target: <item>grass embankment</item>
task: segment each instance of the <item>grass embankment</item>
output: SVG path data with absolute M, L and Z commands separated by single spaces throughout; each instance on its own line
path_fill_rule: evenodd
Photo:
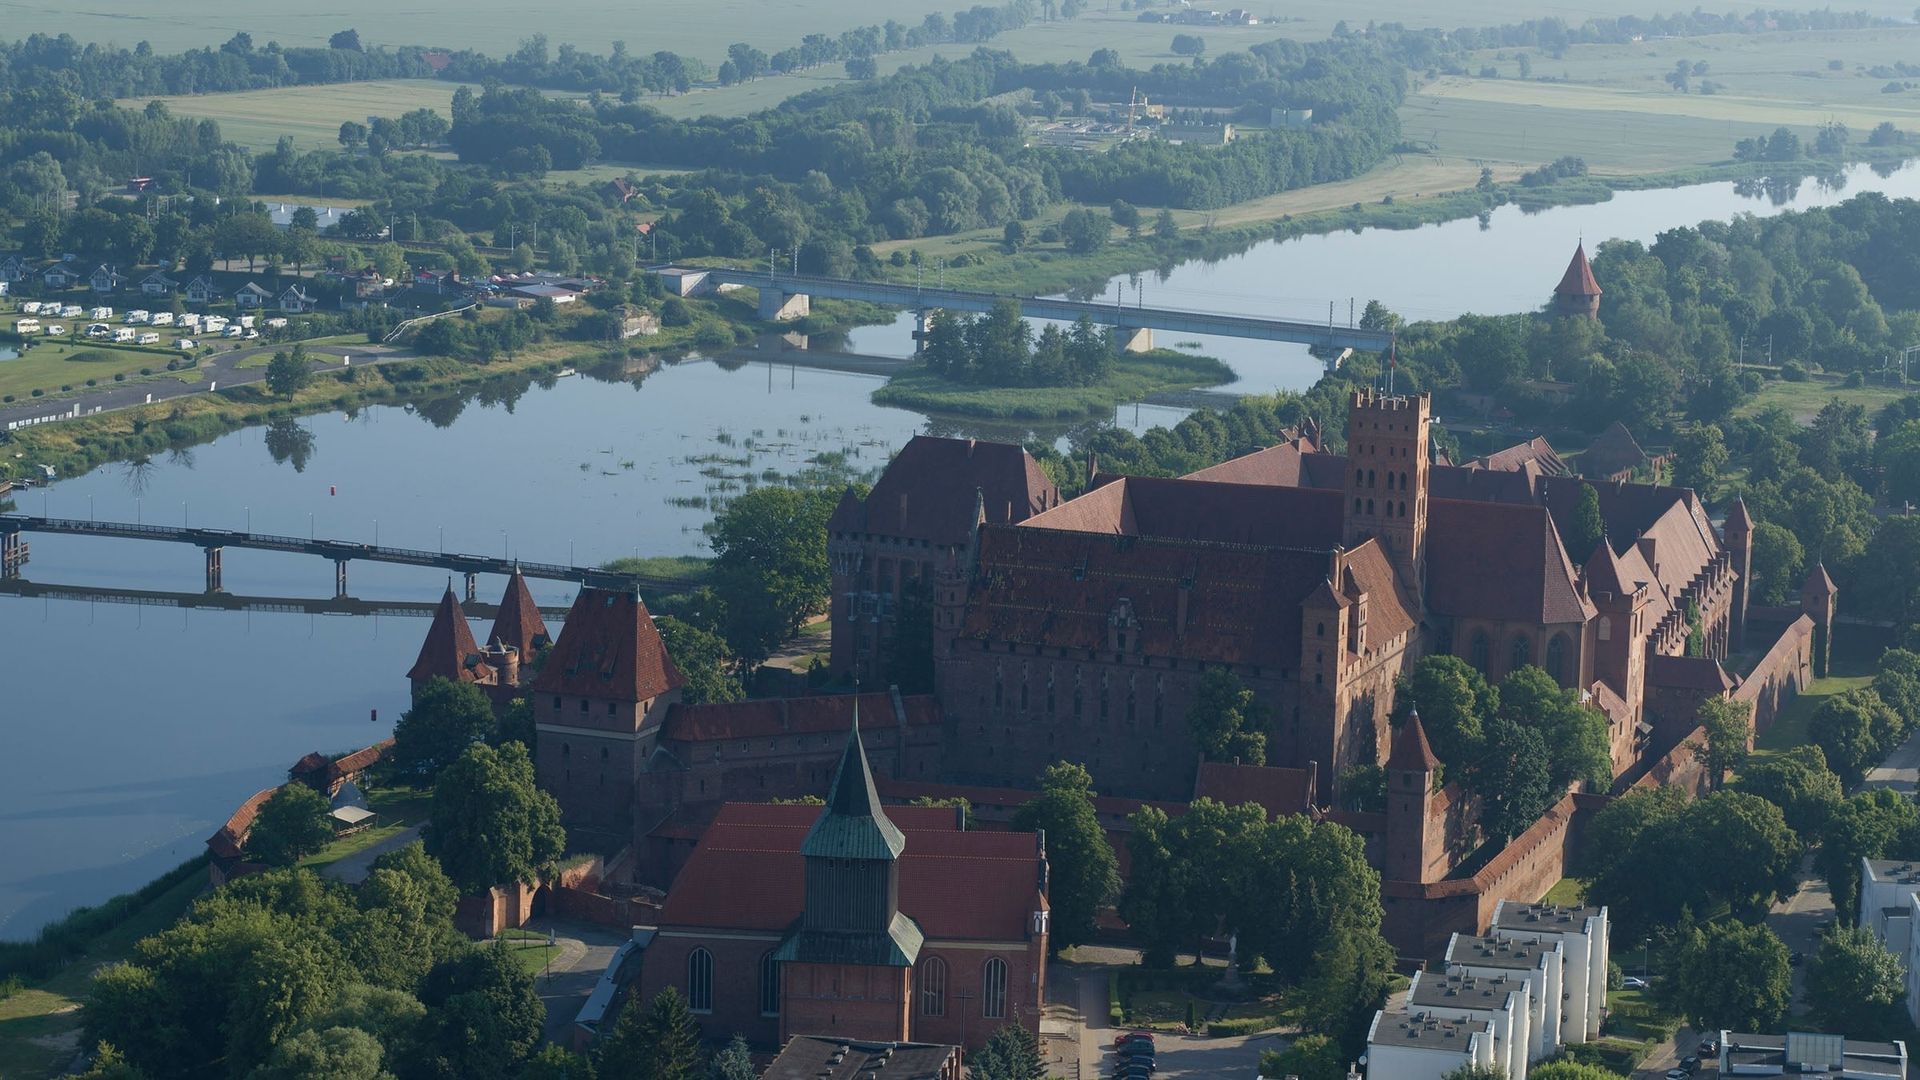
M 698 556 L 670 556 L 636 557 L 629 556 L 611 560 L 603 564 L 603 569 L 671 582 L 681 588 L 692 589 L 704 583 L 712 568 L 712 559 Z
M 1800 425 L 1809 423 L 1820 410 L 1832 400 L 1838 399 L 1847 404 L 1861 406 L 1872 412 L 1913 392 L 1913 387 L 1875 385 L 1847 386 L 1837 379 L 1816 377 L 1801 382 L 1770 378 L 1755 397 L 1736 410 L 1739 415 L 1750 415 L 1771 407 L 1786 409 Z
M 1010 420 L 1045 420 L 1068 419 L 1110 412 L 1115 406 L 1163 391 L 1198 389 L 1231 381 L 1235 375 L 1227 365 L 1215 359 L 1159 349 L 1150 352 L 1125 355 L 1116 360 L 1110 377 L 1098 385 L 1067 387 L 983 387 L 954 383 L 920 366 L 895 375 L 871 396 L 875 403 L 929 412 Z
M 1813 715 L 1830 697 L 1869 685 L 1872 681 L 1872 675 L 1849 675 L 1816 679 L 1783 707 L 1767 730 L 1756 739 L 1755 754 L 1763 756 L 1777 753 L 1809 743 L 1808 725 Z
M 36 942 L 0 945 L 0 973 L 41 980 L 0 1000 L 0 1076 L 10 1080 L 33 1080 L 62 1074 L 80 1047 L 80 1007 L 94 974 L 101 966 L 125 958 L 134 943 L 175 923 L 207 885 L 205 858 L 188 862 L 136 892 L 117 897 L 97 907 L 79 910 L 42 931 Z

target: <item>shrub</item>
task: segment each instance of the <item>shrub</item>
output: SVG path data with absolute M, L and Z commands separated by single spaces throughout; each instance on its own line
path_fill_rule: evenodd
M 13 403 L 15 400 L 15 396 L 11 394 L 6 394 L 4 398 L 0 398 L 4 403 Z
M 71 384 L 63 384 L 60 388 L 62 392 L 71 392 L 73 388 Z
M 31 396 L 37 398 L 43 396 L 44 392 L 42 389 L 36 388 L 31 391 Z
M 85 385 L 89 387 L 93 387 L 97 385 L 97 379 L 89 378 L 85 381 Z
M 1783 381 L 1796 382 L 1805 382 L 1808 378 L 1808 372 L 1806 368 L 1795 362 L 1789 361 L 1781 364 L 1780 377 Z
M 1268 1017 L 1251 1017 L 1214 1020 L 1205 1025 L 1206 1034 L 1215 1037 L 1227 1037 L 1251 1035 L 1273 1026 L 1275 1021 Z
M 151 367 L 142 367 L 139 373 L 143 376 L 150 376 L 154 373 Z
M 709 324 L 701 327 L 694 339 L 696 345 L 705 348 L 717 348 L 724 347 L 732 343 L 732 335 L 725 327 Z
M 113 377 L 115 382 L 124 382 L 126 379 L 126 373 L 122 372 L 117 372 Z

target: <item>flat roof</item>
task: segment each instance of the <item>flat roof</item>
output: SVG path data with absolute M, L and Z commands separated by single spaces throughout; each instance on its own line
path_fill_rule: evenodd
M 1564 952 L 1558 939 L 1550 942 L 1535 939 L 1468 936 L 1456 934 L 1448 947 L 1447 963 L 1478 967 L 1489 967 L 1531 971 L 1539 965 L 1541 957 L 1551 954 L 1559 955 Z
M 1432 971 L 1423 971 L 1416 976 L 1409 999 L 1409 1006 L 1430 1006 L 1447 1008 L 1498 1011 L 1504 1009 L 1510 994 L 1528 989 L 1528 984 L 1518 975 L 1484 976 L 1458 973 L 1442 974 Z
M 1369 1041 L 1371 1045 L 1388 1045 L 1466 1054 L 1469 1040 L 1475 1034 L 1491 1034 L 1491 1024 L 1485 1020 L 1452 1020 L 1433 1017 L 1418 1010 L 1396 1010 L 1378 1015 Z
M 1729 1066 L 1784 1067 L 1791 1063 L 1803 1063 L 1817 1066 L 1824 1070 L 1837 1068 L 1848 1073 L 1894 1076 L 1904 1076 L 1907 1054 L 1903 1044 L 1852 1040 L 1836 1035 L 1807 1032 L 1790 1032 L 1785 1035 L 1723 1032 L 1722 1037 Z
M 845 1080 L 935 1080 L 961 1052 L 958 1047 L 944 1044 L 875 1042 L 814 1036 L 794 1036 L 762 1074 L 762 1080 L 813 1080 L 818 1077 Z
M 333 809 L 329 815 L 347 825 L 359 824 L 376 816 L 375 812 L 356 806 L 346 805 Z
M 1920 864 L 1913 860 L 1877 859 L 1865 859 L 1871 882 L 1883 884 L 1891 883 L 1920 885 Z
M 1602 915 L 1604 909 L 1597 906 L 1567 907 L 1546 903 L 1518 904 L 1508 901 L 1499 905 L 1495 923 L 1497 928 L 1542 933 L 1584 933 L 1587 920 Z

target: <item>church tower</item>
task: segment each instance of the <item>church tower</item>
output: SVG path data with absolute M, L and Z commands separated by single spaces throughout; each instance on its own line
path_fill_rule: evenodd
M 1823 678 L 1828 675 L 1831 650 L 1831 639 L 1836 613 L 1837 587 L 1826 571 L 1823 563 L 1817 563 L 1803 584 L 1800 595 L 1802 611 L 1814 621 L 1813 669 L 1816 677 Z
M 1551 307 L 1552 314 L 1597 319 L 1602 291 L 1593 274 L 1582 244 L 1578 245 L 1567 269 L 1554 291 Z
M 1411 710 L 1394 743 L 1385 768 L 1387 785 L 1386 828 L 1383 879 L 1421 883 L 1427 881 L 1426 870 L 1442 838 L 1442 823 L 1432 821 L 1433 783 L 1439 762 L 1424 733 L 1417 709 Z
M 879 799 L 859 732 L 857 714 L 823 811 L 803 839 L 800 851 L 804 861 L 804 906 L 799 922 L 775 952 L 782 989 L 781 1041 L 794 1034 L 830 1032 L 846 1038 L 898 1041 L 910 1038 L 912 972 L 924 940 L 920 928 L 898 908 L 899 859 L 906 846 L 905 836 L 887 816 Z
M 1425 539 L 1428 495 L 1430 395 L 1386 395 L 1370 390 L 1354 393 L 1349 404 L 1343 542 L 1349 551 L 1371 537 L 1380 541 L 1401 579 L 1416 595 L 1425 596 Z

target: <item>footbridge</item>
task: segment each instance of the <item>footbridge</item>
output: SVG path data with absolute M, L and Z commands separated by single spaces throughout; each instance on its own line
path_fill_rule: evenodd
M 506 575 L 518 571 L 527 577 L 566 581 L 608 589 L 661 590 L 675 584 L 664 579 L 588 567 L 521 561 L 504 557 L 390 547 L 321 538 L 303 538 L 217 529 L 181 527 L 0 513 L 0 579 L 17 579 L 30 554 L 26 533 L 58 534 L 179 543 L 200 547 L 205 555 L 207 592 L 222 592 L 222 566 L 224 549 L 233 548 L 287 552 L 316 556 L 332 561 L 335 567 L 334 597 L 347 598 L 347 565 L 354 560 L 431 567 L 464 574 L 467 600 L 475 599 L 476 576 L 482 573 Z
M 986 312 L 1008 299 L 1017 302 L 1024 317 L 1074 322 L 1085 315 L 1097 324 L 1116 327 L 1125 347 L 1137 351 L 1152 347 L 1151 331 L 1214 335 L 1303 344 L 1334 354 L 1346 349 L 1373 352 L 1386 351 L 1393 337 L 1389 332 L 1322 323 L 1235 314 L 993 293 L 989 292 L 729 268 L 669 267 L 654 269 L 671 291 L 684 296 L 748 286 L 759 291 L 759 318 L 773 323 L 809 315 L 812 297 L 870 302 L 919 312 L 918 330 L 924 330 L 927 315 L 936 310 Z

